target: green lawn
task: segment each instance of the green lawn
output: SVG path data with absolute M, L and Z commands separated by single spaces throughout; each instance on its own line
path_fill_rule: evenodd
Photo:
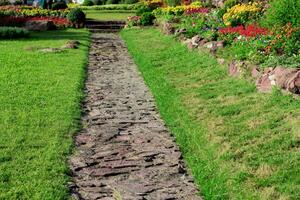
M 113 11 L 105 10 L 84 10 L 84 11 L 86 14 L 88 19 L 102 20 L 107 21 L 116 21 L 121 20 L 125 21 L 129 16 L 131 16 L 135 15 L 134 11 L 130 11 L 124 10 L 125 11 L 116 10 L 118 11 L 112 10 Z
M 158 30 L 152 28 L 148 29 L 126 29 L 121 33 L 135 61 L 143 75 L 155 98 L 161 114 L 166 123 L 174 135 L 184 154 L 185 159 L 194 176 L 205 199 L 271 199 L 300 199 L 300 101 L 289 96 L 285 96 L 275 89 L 272 94 L 263 94 L 257 93 L 254 84 L 241 79 L 235 79 L 228 76 L 226 67 L 218 65 L 214 57 L 208 54 L 189 50 L 171 37 L 162 35 Z
M 0 199 L 38 199 L 68 199 L 68 191 L 66 186 L 68 179 L 68 166 L 66 162 L 71 149 L 73 133 L 78 129 L 81 112 L 80 101 L 83 96 L 82 90 L 85 73 L 85 65 L 87 61 L 87 53 L 89 42 L 89 33 L 85 30 L 68 30 L 64 31 L 56 31 L 31 34 L 30 38 L 18 40 L 0 40 L 0 122 Z M 71 39 L 78 40 L 82 43 L 79 49 L 69 50 L 59 53 L 41 53 L 35 50 L 29 51 L 24 49 L 34 49 L 38 47 L 59 47 Z

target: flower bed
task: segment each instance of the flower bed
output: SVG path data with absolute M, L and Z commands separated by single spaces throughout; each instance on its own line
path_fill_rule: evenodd
M 258 25 L 252 24 L 251 25 L 245 26 L 241 25 L 236 27 L 228 27 L 219 29 L 219 33 L 224 34 L 237 34 L 241 36 L 250 37 L 254 37 L 263 35 L 267 35 L 269 32 L 270 31 L 266 28 L 259 27 Z
M 63 18 L 66 17 L 69 12 L 69 9 L 61 10 L 53 10 L 36 8 L 31 6 L 0 6 L 0 17 L 2 16 L 6 16 L 25 17 L 59 17 Z
M 50 17 L 22 17 L 9 16 L 1 18 L 0 25 L 3 26 L 24 26 L 26 22 L 31 21 L 53 21 L 53 22 L 57 27 L 62 28 L 66 27 L 70 25 L 70 23 L 66 18 Z

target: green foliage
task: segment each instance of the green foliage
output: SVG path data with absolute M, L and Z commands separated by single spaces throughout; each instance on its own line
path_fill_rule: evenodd
M 185 29 L 186 30 L 185 35 L 190 38 L 197 34 L 199 34 L 201 29 L 204 27 L 205 23 L 205 19 L 204 15 L 190 15 L 188 16 L 182 16 L 181 20 L 180 27 Z
M 166 0 L 167 5 L 170 6 L 176 6 L 181 4 L 181 0 Z
M 106 3 L 108 5 L 114 4 L 118 4 L 120 0 L 107 0 Z
M 283 26 L 290 22 L 293 26 L 298 27 L 300 26 L 300 1 L 298 0 L 272 0 L 270 4 L 270 8 L 267 10 L 266 15 L 266 21 L 267 23 L 270 27 L 275 26 Z
M 115 11 L 122 10 L 137 10 L 138 5 L 134 4 L 113 4 L 111 5 L 102 5 L 86 6 L 82 6 L 78 7 L 81 8 L 83 10 L 117 10 Z
M 0 0 L 0 6 L 12 5 L 11 4 L 9 0 Z
M 145 12 L 141 15 L 140 24 L 144 26 L 153 25 L 153 21 L 155 18 L 155 16 L 151 13 L 153 12 Z
M 58 1 L 60 2 L 55 2 L 52 6 L 52 10 L 57 10 L 64 9 L 68 8 L 67 4 L 63 1 Z
M 13 5 L 18 6 L 19 5 L 23 5 L 25 3 L 21 0 L 17 0 L 13 2 Z
M 189 5 L 196 6 L 202 7 L 202 2 L 200 1 L 195 1 L 193 2 Z
M 75 9 L 71 9 L 67 16 L 68 20 L 74 24 L 84 24 L 86 19 L 86 16 L 84 12 L 79 8 L 73 8 Z
M 93 0 L 94 5 L 101 5 L 105 4 L 105 1 L 103 0 Z
M 125 4 L 134 4 L 138 2 L 138 0 L 122 0 L 121 2 Z
M 152 12 L 153 10 L 153 9 L 146 5 L 143 5 L 141 6 L 137 9 L 136 14 L 137 16 L 141 16 L 145 13 Z
M 0 39 L 7 39 L 22 38 L 27 37 L 29 36 L 29 32 L 26 30 L 21 28 L 13 27 L 0 27 Z
M 82 4 L 84 6 L 93 6 L 94 4 L 95 3 L 91 0 L 84 0 Z

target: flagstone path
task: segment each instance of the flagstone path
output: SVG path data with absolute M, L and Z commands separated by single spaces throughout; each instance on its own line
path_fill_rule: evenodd
M 130 200 L 198 200 L 202 199 L 196 195 L 198 192 L 192 179 L 187 173 L 180 151 L 158 113 L 152 96 L 140 75 L 124 44 L 118 34 L 106 33 L 94 33 L 92 37 L 92 43 L 89 57 L 88 76 L 86 82 L 86 98 L 84 104 L 83 129 L 75 138 L 77 152 L 70 159 L 73 182 L 70 186 L 73 198 L 78 199 L 94 199 L 111 200 L 115 199 Z

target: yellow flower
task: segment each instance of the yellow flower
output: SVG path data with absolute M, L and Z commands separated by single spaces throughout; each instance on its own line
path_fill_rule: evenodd
M 238 4 L 227 10 L 227 11 L 223 16 L 223 20 L 225 25 L 230 26 L 232 25 L 232 21 L 236 20 L 237 21 L 243 21 L 247 20 L 261 11 L 261 8 L 259 4 L 255 2 L 254 3 L 240 4 Z

